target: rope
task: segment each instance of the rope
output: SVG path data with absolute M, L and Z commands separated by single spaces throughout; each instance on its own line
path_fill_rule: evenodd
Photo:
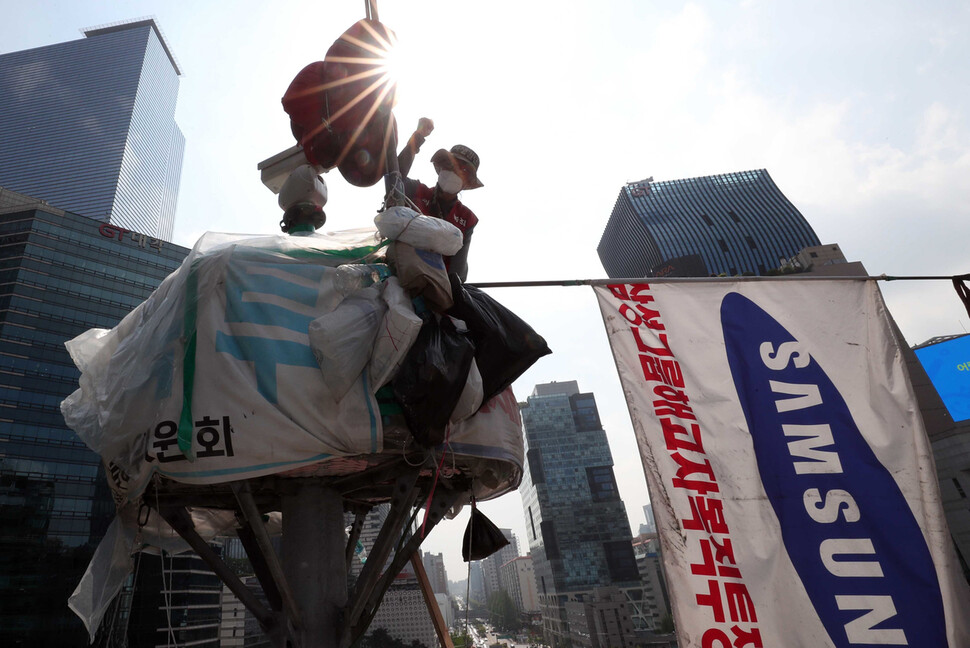
M 929 280 L 966 281 L 970 280 L 970 273 L 959 275 L 931 275 L 897 276 L 884 275 L 872 276 L 829 276 L 801 275 L 713 277 L 669 277 L 665 278 L 655 277 L 588 279 L 534 281 L 489 282 L 469 284 L 479 288 L 529 287 L 555 287 L 588 286 L 639 283 L 647 282 L 656 284 L 673 283 L 753 282 L 788 280 L 796 277 L 801 280 L 843 280 L 864 281 L 868 280 L 883 281 L 920 281 Z
M 160 548 L 161 575 L 166 609 L 165 615 L 167 624 L 168 636 L 173 648 L 178 646 L 171 620 L 171 594 L 173 580 L 174 562 L 174 557 L 170 556 L 171 569 L 166 570 L 165 559 L 165 551 Z M 160 511 L 159 495 L 158 495 L 160 479 L 157 473 L 154 476 L 154 492 L 156 503 L 156 511 Z M 166 571 L 168 571 L 168 584 L 166 584 Z M 159 534 L 161 534 L 161 528 L 159 528 Z
M 432 500 L 447 452 L 450 447 L 450 432 L 452 427 L 450 423 L 446 426 L 445 447 L 442 452 L 440 460 L 437 464 L 432 485 L 429 491 L 425 509 L 425 515 L 421 526 L 420 533 L 421 538 L 425 538 L 425 528 L 429 517 Z
M 970 279 L 970 274 L 957 277 L 953 277 L 952 282 L 953 286 L 966 309 L 969 317 L 970 315 L 970 288 L 964 282 Z
M 472 543 L 474 538 L 473 525 L 474 516 L 470 515 L 469 524 L 469 542 L 468 553 L 469 557 L 466 581 L 466 593 L 465 638 L 466 648 L 468 648 L 467 644 L 469 636 L 470 588 L 471 572 L 471 566 L 472 562 L 470 559 L 472 555 Z M 474 494 L 471 495 L 471 509 L 474 510 L 476 506 Z
M 162 576 L 162 582 L 166 612 L 166 616 L 168 635 L 171 645 L 175 648 L 178 646 L 171 620 L 171 600 L 173 581 L 174 561 L 174 557 L 170 555 L 170 567 L 166 569 L 165 556 L 166 552 L 162 549 L 160 553 Z M 166 573 L 168 573 L 168 583 L 166 583 Z

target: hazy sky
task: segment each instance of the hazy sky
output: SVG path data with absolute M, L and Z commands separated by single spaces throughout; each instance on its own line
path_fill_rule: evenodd
M 416 161 L 411 174 L 430 185 L 435 178 L 428 158 L 436 149 L 462 142 L 480 153 L 483 188 L 461 196 L 481 219 L 471 248 L 469 282 L 594 278 L 606 276 L 594 251 L 622 185 L 651 175 L 659 181 L 765 167 L 826 243 L 839 243 L 849 260 L 860 260 L 873 275 L 948 275 L 970 272 L 970 91 L 966 67 L 970 57 L 970 5 L 964 2 L 717 2 L 585 1 L 561 2 L 380 0 L 380 18 L 397 34 L 405 61 L 395 112 L 402 134 L 410 133 L 420 116 L 433 117 L 437 128 Z M 364 15 L 364 0 L 305 2 L 115 2 L 90 0 L 17 2 L 1 0 L 0 54 L 80 38 L 79 29 L 149 15 L 156 17 L 184 71 L 176 118 L 187 139 L 174 241 L 189 247 L 206 230 L 273 234 L 281 217 L 276 198 L 260 183 L 256 163 L 294 144 L 279 98 L 302 66 L 320 59 L 340 33 Z M 581 389 L 594 392 L 610 440 L 620 489 L 635 533 L 648 497 L 627 411 L 591 289 L 575 288 L 495 289 L 492 294 L 532 324 L 555 350 L 515 383 L 516 396 L 523 401 L 536 383 L 576 379 Z M 970 329 L 966 312 L 947 281 L 882 283 L 888 306 L 911 344 Z M 369 226 L 382 199 L 382 186 L 358 189 L 330 173 L 327 230 Z M 437 528 L 424 547 L 445 554 L 450 579 L 464 577 L 459 541 L 468 514 Z M 515 492 L 481 507 L 501 527 L 512 527 L 527 548 L 519 496 Z

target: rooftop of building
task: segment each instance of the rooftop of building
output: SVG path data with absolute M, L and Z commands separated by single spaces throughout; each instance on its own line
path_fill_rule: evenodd
M 572 381 L 555 382 L 538 384 L 534 387 L 533 396 L 541 396 L 562 395 L 571 396 L 579 393 L 578 382 L 574 380 Z
M 168 43 L 161 29 L 153 17 L 144 17 L 109 23 L 80 30 L 85 37 L 90 37 L 122 31 L 146 26 L 150 26 L 155 32 L 164 50 L 177 74 L 181 77 L 182 73 L 181 68 Z
M 957 333 L 959 334 L 954 334 L 938 336 L 933 337 L 919 344 L 912 347 L 914 350 L 919 349 L 966 336 L 970 334 L 966 333 Z
M 504 567 L 517 561 L 532 561 L 532 557 L 531 554 L 528 554 L 524 556 L 518 556 L 509 560 L 501 565 L 500 569 Z
M 673 188 L 692 185 L 705 182 L 717 185 L 729 186 L 754 182 L 766 177 L 770 181 L 770 176 L 766 169 L 755 169 L 712 175 L 678 179 L 657 181 L 651 176 L 642 180 L 626 183 L 626 187 L 635 197 L 646 195 L 655 191 L 661 191 L 665 188 Z
M 14 191 L 10 189 L 0 186 L 0 214 L 24 211 L 34 209 L 41 209 L 57 215 L 63 215 L 66 211 L 50 205 L 47 201 Z

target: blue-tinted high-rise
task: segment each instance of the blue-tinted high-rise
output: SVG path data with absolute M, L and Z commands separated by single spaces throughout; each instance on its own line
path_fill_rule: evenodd
M 597 249 L 605 270 L 610 278 L 632 278 L 658 276 L 763 275 L 775 269 L 807 247 L 820 245 L 820 241 L 809 223 L 773 182 L 767 171 L 763 169 L 687 179 L 654 182 L 652 178 L 626 185 L 621 191 Z
M 154 20 L 149 19 L 83 31 L 84 39 L 0 55 L 0 186 L 42 199 L 58 208 L 169 241 L 172 236 L 185 139 L 174 120 L 180 70 Z
M 591 603 L 596 600 L 599 588 L 616 587 L 619 595 L 634 606 L 643 595 L 626 512 L 617 487 L 610 448 L 601 424 L 593 393 L 580 393 L 576 381 L 539 384 L 521 408 L 527 447 L 527 470 L 519 490 L 522 499 L 528 544 L 532 557 L 546 643 L 556 648 L 583 643 L 571 630 L 566 608 L 572 603 Z M 631 630 L 613 646 L 626 646 L 633 639 Z
M 146 298 L 185 259 L 188 249 L 51 207 L 29 197 L 0 189 L 0 647 L 85 647 L 89 639 L 79 619 L 67 608 L 67 601 L 115 514 L 102 459 L 66 427 L 59 408 L 61 401 L 78 387 L 79 372 L 63 343 L 92 328 L 110 328 Z M 128 619 L 120 619 L 114 608 L 103 628 L 120 630 L 117 639 L 123 639 Z

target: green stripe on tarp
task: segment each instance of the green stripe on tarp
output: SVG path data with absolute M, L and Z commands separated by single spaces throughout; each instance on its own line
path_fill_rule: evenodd
M 389 246 L 389 241 L 384 241 L 377 245 L 352 248 L 341 250 L 319 250 L 311 249 L 289 250 L 274 250 L 274 252 L 286 256 L 293 258 L 311 258 L 316 257 L 350 259 L 363 259 L 374 254 L 383 248 Z
M 195 455 L 192 446 L 193 421 L 192 416 L 192 402 L 196 364 L 197 328 L 198 282 L 198 267 L 192 267 L 187 277 L 183 325 L 183 336 L 186 340 L 183 361 L 183 400 L 177 435 L 178 446 L 181 451 L 190 461 L 194 461 Z
M 178 447 L 185 457 L 192 461 L 196 460 L 192 445 L 193 433 L 192 401 L 196 368 L 198 291 L 198 275 L 200 262 L 206 260 L 204 256 L 193 262 L 186 281 L 183 323 L 183 336 L 185 343 L 183 362 L 183 399 L 177 434 Z M 340 250 L 313 250 L 305 249 L 285 251 L 262 249 L 247 252 L 259 256 L 266 252 L 284 255 L 294 259 L 335 258 L 356 260 L 372 255 L 388 245 L 390 241 L 383 241 L 376 245 Z M 374 413 L 370 412 L 372 419 L 372 443 L 376 445 L 376 423 L 373 419 Z M 238 256 L 249 256 L 244 252 Z

